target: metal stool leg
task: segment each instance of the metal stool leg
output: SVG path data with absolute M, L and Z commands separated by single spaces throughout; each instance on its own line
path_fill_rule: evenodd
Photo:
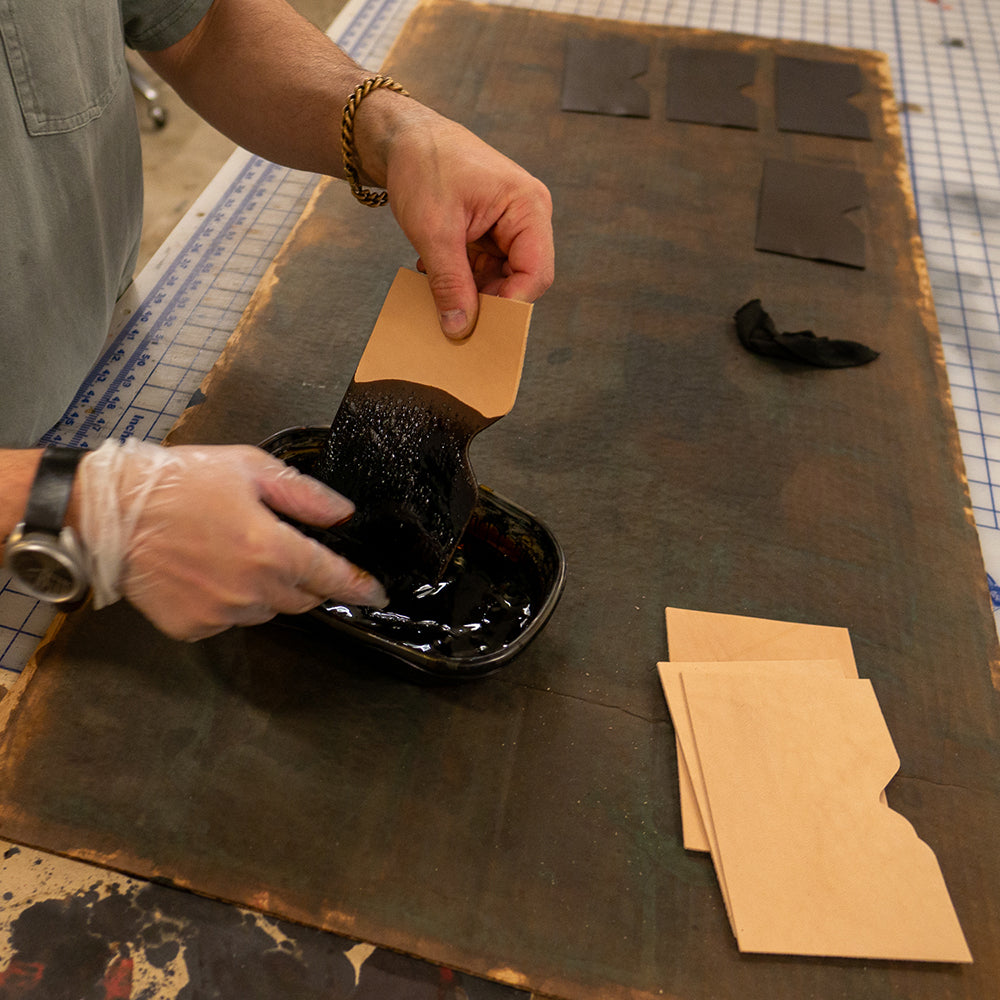
M 158 128 L 163 128 L 167 121 L 167 111 L 160 105 L 158 92 L 140 72 L 128 60 L 128 66 L 130 78 L 133 88 L 146 101 L 148 114 L 154 125 Z

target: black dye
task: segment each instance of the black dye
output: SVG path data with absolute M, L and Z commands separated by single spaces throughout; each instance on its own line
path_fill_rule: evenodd
M 479 534 L 480 522 L 475 520 L 439 581 L 417 585 L 412 591 L 394 597 L 386 609 L 358 608 L 332 602 L 323 606 L 322 612 L 344 622 L 355 622 L 363 626 L 366 632 L 418 653 L 449 659 L 459 659 L 501 652 L 517 641 L 533 618 L 544 598 L 547 579 L 533 560 L 510 558 Z
M 469 443 L 478 432 L 493 422 L 442 390 L 399 380 L 385 380 L 366 383 L 351 383 L 313 467 L 306 470 L 353 501 L 357 511 L 351 521 L 324 534 L 323 542 L 379 579 L 391 596 L 411 593 L 426 581 L 440 581 L 466 528 L 479 493 L 468 456 Z
M 409 589 L 396 589 L 387 608 L 354 607 L 330 601 L 310 612 L 312 618 L 341 629 L 362 643 L 386 651 L 425 677 L 447 679 L 479 677 L 491 672 L 521 650 L 546 621 L 561 593 L 564 564 L 559 544 L 533 517 L 484 488 L 478 488 L 476 504 L 452 559 L 438 577 L 414 581 Z M 265 449 L 301 471 L 312 472 L 329 436 L 324 428 L 298 428 L 285 431 L 264 443 Z M 302 531 L 329 546 L 332 532 L 293 522 Z

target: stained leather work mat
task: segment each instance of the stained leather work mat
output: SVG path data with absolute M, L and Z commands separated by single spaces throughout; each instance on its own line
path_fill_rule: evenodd
M 188 646 L 162 638 L 126 606 L 73 616 L 42 652 L 1 740 L 0 835 L 248 905 L 549 995 L 580 1000 L 627 998 L 976 998 L 991 995 L 1000 976 L 1000 801 L 996 643 L 884 58 L 873 54 L 622 23 L 615 30 L 650 45 L 649 121 L 559 111 L 565 39 L 607 34 L 608 22 L 443 2 L 417 10 L 386 67 L 419 97 L 460 119 L 543 178 L 554 192 L 559 280 L 536 308 L 517 406 L 477 440 L 472 455 L 479 479 L 546 520 L 565 547 L 570 575 L 560 607 L 537 641 L 497 676 L 467 686 L 419 687 L 402 682 L 335 636 L 271 624 Z M 674 739 L 655 664 L 667 657 L 664 605 L 849 627 L 860 674 L 872 680 L 903 765 L 887 796 L 937 853 L 976 963 L 964 967 L 740 955 L 730 932 L 710 860 L 681 848 Z M 285 426 L 330 422 L 398 265 L 414 258 L 388 214 L 358 206 L 340 184 L 324 187 L 284 250 L 175 441 L 254 442 Z M 860 170 L 869 190 L 864 271 L 753 250 L 761 165 L 774 156 Z M 774 54 L 858 61 L 873 142 L 776 132 L 772 115 Z M 746 51 L 758 57 L 757 132 L 665 120 L 666 53 L 674 44 Z M 737 341 L 731 314 L 757 296 L 781 327 L 863 340 L 882 353 L 876 363 L 840 372 L 795 368 L 745 353 Z

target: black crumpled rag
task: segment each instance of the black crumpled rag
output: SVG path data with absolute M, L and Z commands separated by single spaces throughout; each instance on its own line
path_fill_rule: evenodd
M 734 317 L 740 341 L 747 350 L 757 354 L 827 368 L 839 368 L 863 365 L 877 358 L 879 353 L 860 343 L 848 340 L 835 340 L 824 337 L 818 337 L 811 331 L 784 333 L 778 331 L 771 318 L 763 309 L 759 299 L 754 299 L 742 306 L 736 313 Z

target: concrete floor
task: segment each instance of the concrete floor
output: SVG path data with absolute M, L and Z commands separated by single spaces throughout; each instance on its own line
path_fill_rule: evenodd
M 167 124 L 159 129 L 148 115 L 146 103 L 138 96 L 136 102 L 142 139 L 145 190 L 144 223 L 140 253 L 139 270 L 145 264 L 235 149 L 232 142 L 198 117 L 178 96 L 153 73 L 135 52 L 129 54 L 130 61 L 159 91 L 159 103 L 167 113 Z M 327 30 L 347 0 L 290 0 L 292 6 L 323 31 Z

